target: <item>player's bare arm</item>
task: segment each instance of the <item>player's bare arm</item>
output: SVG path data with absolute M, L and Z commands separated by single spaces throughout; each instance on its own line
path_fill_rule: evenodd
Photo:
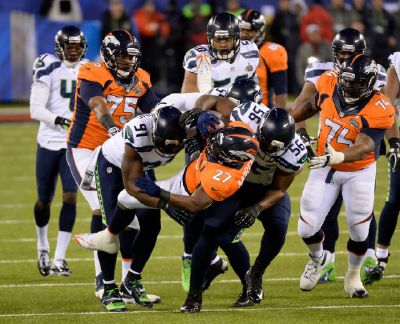
M 364 133 L 360 133 L 357 137 L 354 145 L 350 147 L 343 152 L 344 156 L 344 158 L 343 162 L 352 162 L 356 161 L 361 160 L 369 153 L 375 149 L 375 143 L 373 139 L 371 137 Z
M 193 192 L 191 196 L 176 195 L 171 193 L 170 197 L 168 201 L 168 205 L 180 209 L 187 211 L 191 213 L 195 213 L 200 211 L 206 208 L 212 204 L 215 201 L 207 195 L 202 186 L 200 186 Z
M 296 123 L 304 121 L 310 118 L 319 112 L 319 110 L 315 103 L 315 99 L 314 96 L 303 100 L 303 103 L 297 107 L 297 108 L 292 111 L 292 116 L 294 119 Z
M 220 113 L 225 124 L 230 121 L 230 116 L 232 111 L 235 107 L 236 105 L 230 100 L 226 98 L 222 98 L 217 96 L 211 95 L 202 95 L 196 102 L 194 106 L 206 111 L 211 110 L 216 111 Z
M 199 90 L 197 86 L 197 74 L 193 73 L 194 72 L 185 71 L 184 78 L 181 90 L 181 93 L 188 93 L 195 92 L 199 92 Z
M 292 116 L 295 111 L 303 111 L 304 107 L 308 105 L 310 101 L 310 98 L 312 98 L 316 95 L 317 91 L 317 90 L 314 84 L 306 81 L 299 96 L 296 98 L 293 106 L 291 110 L 292 114 Z M 304 122 L 305 119 L 297 121 L 295 117 L 296 125 L 297 129 L 306 127 L 305 120 Z
M 280 107 L 285 108 L 287 103 L 287 99 L 288 97 L 287 93 L 285 93 L 281 94 L 275 95 L 275 99 L 274 97 L 275 103 L 275 107 Z

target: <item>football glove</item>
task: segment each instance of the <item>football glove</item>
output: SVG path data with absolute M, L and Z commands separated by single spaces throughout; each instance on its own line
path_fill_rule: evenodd
M 195 153 L 197 153 L 201 152 L 201 146 L 199 141 L 195 136 L 189 138 L 184 141 L 185 151 L 189 156 L 191 156 Z
M 388 140 L 390 148 L 388 152 L 387 157 L 391 166 L 391 172 L 394 173 L 400 170 L 400 139 L 395 137 L 393 137 Z
M 315 153 L 313 149 L 312 144 L 316 142 L 316 140 L 314 137 L 310 137 L 305 128 L 300 128 L 296 130 L 296 132 L 300 137 L 302 141 L 306 148 L 308 155 L 307 160 L 310 161 L 315 155 Z
M 160 198 L 158 204 L 157 203 L 157 208 L 164 209 L 168 208 L 167 207 L 170 196 L 170 192 L 160 188 L 154 181 L 148 178 L 137 178 L 134 182 L 135 186 L 136 186 L 141 189 L 140 190 L 139 192 L 147 194 L 151 196 Z
M 330 144 L 326 144 L 325 146 L 326 150 L 325 154 L 321 156 L 311 158 L 310 163 L 310 169 L 314 169 L 326 167 L 326 166 L 336 164 L 342 163 L 344 160 L 344 153 L 335 151 L 335 150 Z
M 182 114 L 179 119 L 179 126 L 185 129 L 189 129 L 195 127 L 196 127 L 198 118 L 204 112 L 199 108 L 194 108 L 190 110 L 183 113 Z
M 64 129 L 67 130 L 69 129 L 71 122 L 71 120 L 63 117 L 57 116 L 55 119 L 55 124 L 58 125 Z
M 109 137 L 112 137 L 121 131 L 118 127 L 114 126 L 115 127 L 112 127 L 108 129 L 108 133 Z
M 191 216 L 188 212 L 178 209 L 173 208 L 171 207 L 167 207 L 166 210 L 165 210 L 169 217 L 171 218 L 179 224 L 183 226 L 184 225 L 188 223 L 191 218 Z
M 234 218 L 234 224 L 242 228 L 248 228 L 252 226 L 259 215 L 262 209 L 260 205 L 257 203 L 252 206 L 245 208 L 242 209 L 237 212 Z
M 197 121 L 197 132 L 204 138 L 208 137 L 209 133 L 210 135 L 210 130 L 215 130 L 217 125 L 221 123 L 221 121 L 215 114 L 208 112 L 203 112 L 199 117 Z

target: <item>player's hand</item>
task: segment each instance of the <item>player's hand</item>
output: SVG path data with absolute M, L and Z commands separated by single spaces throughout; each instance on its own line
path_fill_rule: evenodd
M 307 160 L 310 161 L 315 155 L 315 153 L 313 149 L 312 144 L 316 142 L 316 139 L 313 137 L 309 136 L 305 128 L 300 128 L 296 130 L 296 132 L 300 137 L 307 150 L 308 156 Z
M 170 207 L 167 207 L 165 211 L 172 219 L 182 226 L 186 224 L 190 221 L 191 217 L 191 216 L 188 212 L 178 209 Z
M 212 131 L 217 129 L 217 125 L 221 123 L 221 121 L 215 114 L 208 112 L 203 112 L 199 117 L 197 121 L 197 132 L 204 138 L 208 137 Z
M 140 177 L 142 178 L 137 178 L 134 182 L 135 186 L 139 188 L 139 192 L 147 194 L 154 197 L 160 197 L 161 193 L 161 189 L 160 187 L 156 185 L 154 181 L 148 178 L 146 178 Z
M 237 212 L 234 218 L 234 224 L 242 228 L 248 228 L 252 226 L 260 213 L 262 208 L 261 207 L 258 203 L 257 203 L 252 206 L 245 208 L 242 209 Z
M 201 146 L 199 141 L 195 136 L 189 138 L 184 141 L 185 151 L 189 156 L 191 156 L 196 153 L 200 153 L 201 151 Z
M 109 137 L 112 137 L 121 131 L 121 129 L 117 127 L 112 127 L 108 129 L 108 133 Z
M 336 164 L 342 163 L 344 160 L 344 153 L 342 152 L 337 152 L 330 144 L 326 144 L 326 151 L 324 155 L 316 157 L 313 157 L 310 161 L 310 169 L 314 169 L 326 167 L 326 166 Z
M 57 116 L 55 120 L 55 124 L 58 125 L 64 129 L 67 130 L 69 129 L 71 122 L 71 120 L 63 117 Z
M 179 122 L 180 127 L 184 128 L 185 129 L 189 129 L 195 127 L 196 127 L 198 118 L 204 112 L 199 108 L 194 108 L 190 110 L 183 113 L 182 114 L 180 117 Z
M 391 172 L 394 173 L 400 170 L 400 139 L 395 137 L 393 137 L 388 140 L 390 147 L 387 157 L 391 166 Z

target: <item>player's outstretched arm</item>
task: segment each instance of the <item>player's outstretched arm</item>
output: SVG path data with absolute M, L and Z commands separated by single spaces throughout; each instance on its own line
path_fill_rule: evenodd
M 314 98 L 317 92 L 317 90 L 314 84 L 306 81 L 299 95 L 295 100 L 293 107 L 289 110 L 292 114 L 296 111 L 302 112 L 305 106 L 309 104 L 310 98 Z M 304 119 L 300 121 L 297 121 L 295 117 L 296 123 L 296 127 L 297 129 L 301 128 L 305 128 L 306 125 Z
M 197 74 L 193 73 L 194 72 L 185 71 L 184 78 L 181 90 L 181 93 L 186 93 L 199 92 L 199 90 L 197 86 Z

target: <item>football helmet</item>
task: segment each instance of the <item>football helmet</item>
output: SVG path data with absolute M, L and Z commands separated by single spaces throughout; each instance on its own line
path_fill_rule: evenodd
M 261 13 L 257 11 L 252 9 L 248 9 L 242 13 L 239 17 L 239 24 L 241 32 L 241 40 L 249 40 L 255 42 L 259 47 L 263 42 L 265 37 L 266 31 L 266 19 Z
M 266 115 L 263 123 L 259 125 L 257 132 L 257 136 L 259 140 L 260 144 L 260 148 L 262 152 L 269 153 L 273 153 L 280 150 L 284 149 L 292 140 L 295 136 L 295 122 L 293 118 L 285 109 L 281 108 L 272 108 Z
M 224 12 L 212 17 L 209 21 L 207 27 L 207 38 L 209 46 L 210 46 L 211 54 L 214 58 L 221 60 L 233 60 L 239 52 L 240 48 L 240 32 L 239 21 L 234 15 Z
M 137 39 L 125 30 L 114 30 L 105 36 L 102 42 L 100 49 L 101 58 L 105 63 L 106 65 L 116 76 L 121 81 L 128 84 L 132 79 L 139 66 L 142 54 Z
M 262 91 L 260 87 L 254 80 L 250 79 L 240 79 L 242 80 L 235 81 L 232 85 L 228 90 L 225 97 L 229 99 L 237 105 L 241 104 L 247 101 L 251 101 L 260 104 L 262 100 Z
M 58 31 L 55 36 L 55 51 L 57 56 L 60 60 L 69 62 L 74 63 L 80 61 L 85 55 L 87 48 L 87 42 L 84 34 L 78 27 L 67 25 L 69 26 L 65 26 Z
M 225 165 L 235 165 L 240 164 L 249 160 L 254 160 L 259 148 L 259 143 L 254 133 L 248 129 L 240 126 L 229 126 L 229 125 L 221 129 L 214 133 L 207 141 L 206 152 L 210 157 L 219 163 Z
M 346 28 L 337 33 L 334 38 L 332 42 L 332 54 L 334 63 L 336 68 L 339 69 L 342 62 L 350 56 L 357 54 L 365 54 L 366 50 L 366 42 L 364 36 L 358 31 L 352 28 Z
M 181 116 L 181 112 L 176 108 L 172 106 L 164 106 L 157 110 L 153 113 L 154 117 L 153 122 L 153 139 L 156 151 L 160 155 L 164 157 L 173 156 L 180 151 L 183 146 L 183 142 L 186 136 L 186 133 L 183 127 L 180 126 L 179 121 Z
M 355 106 L 369 96 L 373 91 L 377 76 L 377 66 L 374 60 L 373 60 L 368 56 L 364 54 L 358 54 L 350 58 L 342 63 L 338 77 L 338 92 L 341 99 L 349 106 Z

